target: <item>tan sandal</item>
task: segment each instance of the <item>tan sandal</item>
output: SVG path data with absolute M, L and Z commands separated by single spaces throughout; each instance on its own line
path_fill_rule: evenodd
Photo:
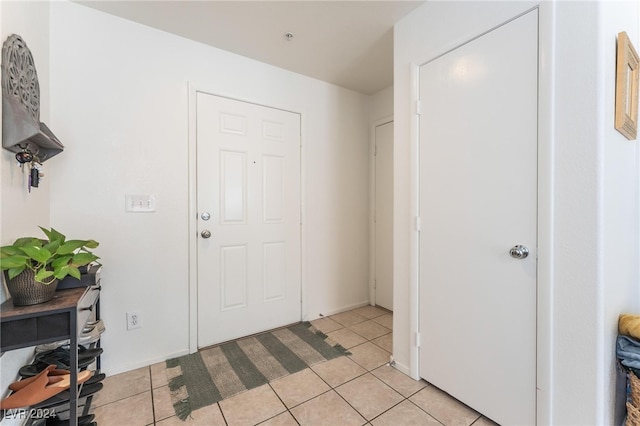
M 55 369 L 55 365 L 50 365 L 27 384 L 19 390 L 14 392 L 8 397 L 0 401 L 0 409 L 11 409 L 28 407 L 46 400 L 69 388 L 71 384 L 71 374 L 61 375 L 49 375 Z M 87 370 L 78 373 L 77 378 L 78 385 L 82 383 L 91 377 L 94 372 Z
M 9 389 L 15 392 L 23 388 L 35 380 L 39 376 L 34 376 L 32 377 L 26 378 L 13 383 L 8 386 Z M 46 374 L 50 377 L 55 376 L 62 376 L 71 374 L 69 370 L 59 369 L 52 369 Z

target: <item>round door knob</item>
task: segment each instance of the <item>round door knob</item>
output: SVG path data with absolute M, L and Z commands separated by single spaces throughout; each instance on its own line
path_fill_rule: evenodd
M 203 230 L 201 233 L 202 238 L 204 238 L 206 239 L 211 237 L 211 232 L 208 230 Z
M 529 249 L 525 246 L 521 245 L 517 245 L 513 247 L 512 247 L 509 252 L 510 256 L 516 259 L 522 259 L 526 258 L 529 254 Z
M 204 212 L 201 214 L 201 218 L 205 221 L 209 220 L 211 216 L 209 212 Z

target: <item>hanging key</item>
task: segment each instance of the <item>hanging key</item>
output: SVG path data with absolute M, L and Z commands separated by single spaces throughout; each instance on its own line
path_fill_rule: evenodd
M 40 178 L 38 169 L 32 165 L 31 167 L 30 174 L 30 183 L 31 187 L 38 188 Z

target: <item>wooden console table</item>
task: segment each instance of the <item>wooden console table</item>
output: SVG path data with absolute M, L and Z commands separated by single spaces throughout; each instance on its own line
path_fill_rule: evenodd
M 78 335 L 95 309 L 96 319 L 99 319 L 99 304 L 100 286 L 98 282 L 96 285 L 56 291 L 54 298 L 48 302 L 31 306 L 15 307 L 10 299 L 0 305 L 0 351 L 6 351 L 69 339 L 70 343 L 70 364 L 71 379 L 69 407 L 70 425 L 77 425 L 78 399 L 77 375 L 78 369 Z

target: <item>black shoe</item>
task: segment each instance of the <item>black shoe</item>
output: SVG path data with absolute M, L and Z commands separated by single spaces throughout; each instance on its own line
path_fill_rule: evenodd
M 57 349 L 40 353 L 36 355 L 35 360 L 38 361 L 43 361 L 47 359 L 54 359 L 62 361 L 63 363 L 70 364 L 71 354 L 69 350 L 62 347 L 57 348 Z M 78 354 L 77 358 L 79 363 L 85 362 L 86 360 L 95 358 L 103 353 L 103 348 L 94 348 L 88 349 L 80 345 L 78 349 Z
M 50 408 L 63 404 L 69 403 L 70 397 L 70 390 L 66 390 L 38 404 L 32 406 L 33 409 Z M 103 388 L 103 383 L 95 383 L 88 385 L 83 385 L 81 391 L 78 396 L 78 398 L 82 398 L 86 397 L 91 396 Z
M 50 357 L 43 357 L 30 364 L 23 366 L 19 369 L 19 374 L 24 378 L 32 377 L 40 373 L 48 366 L 53 364 L 58 369 L 70 370 L 70 360 L 67 362 L 61 359 Z M 94 362 L 96 358 L 86 358 L 78 361 L 78 368 L 85 368 Z
M 106 377 L 107 376 L 103 373 L 99 373 L 101 374 L 95 374 L 85 382 L 84 383 L 85 386 L 92 384 L 99 383 L 103 381 Z

